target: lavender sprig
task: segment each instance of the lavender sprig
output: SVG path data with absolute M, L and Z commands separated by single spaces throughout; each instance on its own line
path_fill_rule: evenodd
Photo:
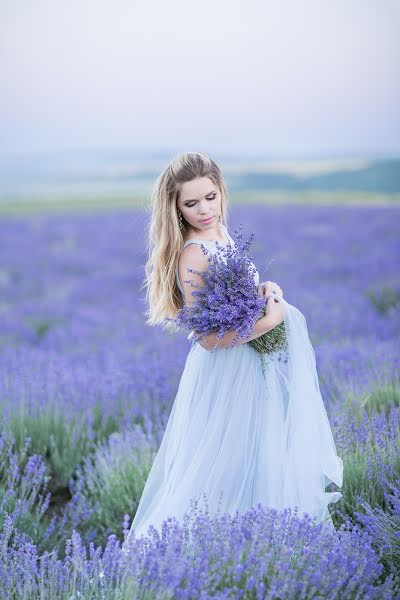
M 266 314 L 265 299 L 258 294 L 254 279 L 255 270 L 249 251 L 255 233 L 251 233 L 247 241 L 243 241 L 243 233 L 235 228 L 235 244 L 228 243 L 225 247 L 217 243 L 217 253 L 210 253 L 205 246 L 201 245 L 202 252 L 208 256 L 209 265 L 207 271 L 198 271 L 189 268 L 188 271 L 200 275 L 203 280 L 204 285 L 200 286 L 192 280 L 186 280 L 194 289 L 191 294 L 196 300 L 193 304 L 184 306 L 178 313 L 176 324 L 185 330 L 191 330 L 196 340 L 200 340 L 211 333 L 215 333 L 218 340 L 227 332 L 234 329 L 237 333 L 230 347 L 235 346 L 240 338 L 245 338 L 251 335 L 256 321 Z M 277 327 L 256 339 L 251 341 L 250 345 L 261 354 L 269 353 L 284 347 L 285 338 L 284 327 Z

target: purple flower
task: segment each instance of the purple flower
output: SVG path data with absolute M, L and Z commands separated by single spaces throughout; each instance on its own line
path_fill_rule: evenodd
M 265 299 L 258 294 L 254 279 L 255 269 L 248 251 L 255 233 L 252 233 L 247 241 L 243 242 L 242 233 L 235 229 L 236 239 L 235 245 L 229 243 L 224 247 L 217 244 L 217 250 L 208 257 L 209 266 L 207 270 L 202 272 L 191 269 L 187 270 L 201 276 L 205 285 L 200 286 L 196 284 L 192 280 L 188 280 L 194 289 L 192 295 L 195 299 L 194 304 L 187 304 L 179 311 L 177 319 L 166 319 L 176 321 L 177 325 L 187 331 L 193 330 L 195 339 L 200 340 L 205 336 L 215 331 L 219 340 L 227 331 L 235 330 L 237 334 L 232 343 L 232 347 L 237 344 L 238 340 L 249 336 L 265 305 Z M 202 245 L 202 252 L 207 255 L 209 251 Z

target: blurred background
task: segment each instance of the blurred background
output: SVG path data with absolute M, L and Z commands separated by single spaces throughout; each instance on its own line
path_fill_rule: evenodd
M 233 202 L 282 203 L 396 203 L 400 197 L 400 117 L 399 38 L 400 1 L 356 0 L 273 2 L 262 0 L 193 3 L 181 0 L 141 2 L 124 0 L 51 2 L 47 0 L 2 0 L 0 7 L 0 211 L 4 213 L 42 207 L 146 206 L 154 180 L 172 157 L 184 150 L 205 151 L 222 166 Z

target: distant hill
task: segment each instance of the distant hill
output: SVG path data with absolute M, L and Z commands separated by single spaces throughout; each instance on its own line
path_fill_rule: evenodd
M 83 152 L 75 154 L 58 153 L 0 160 L 0 201 L 55 201 L 60 199 L 127 198 L 137 195 L 149 196 L 157 178 L 172 157 L 155 153 L 124 153 L 112 152 L 101 154 L 94 152 Z M 260 157 L 216 156 L 215 159 L 222 168 L 230 192 L 257 191 L 308 192 L 369 192 L 373 194 L 400 194 L 400 158 L 341 159 L 285 160 L 264 159 Z
M 266 190 L 270 189 L 277 190 L 300 191 L 310 190 L 333 191 L 366 191 L 380 193 L 400 193 L 400 159 L 391 159 L 371 161 L 370 165 L 363 168 L 351 170 L 339 170 L 326 173 L 300 176 L 287 173 L 259 172 L 241 173 L 237 174 L 229 173 L 225 176 L 227 182 L 231 190 Z

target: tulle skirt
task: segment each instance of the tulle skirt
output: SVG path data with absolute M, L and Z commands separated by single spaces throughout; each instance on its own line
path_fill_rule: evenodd
M 198 508 L 203 508 L 205 501 L 210 515 L 245 510 L 260 503 L 267 507 L 279 509 L 297 507 L 298 513 L 308 513 L 334 530 L 328 507 L 343 495 L 338 491 L 326 492 L 325 487 L 331 482 L 341 487 L 343 475 L 343 462 L 337 454 L 330 426 L 319 388 L 314 351 L 309 339 L 305 318 L 301 312 L 282 298 L 278 297 L 283 307 L 288 344 L 287 349 L 268 355 L 264 370 L 258 353 L 248 343 L 207 351 L 194 339 L 188 353 L 177 392 L 162 441 L 147 480 L 128 536 L 146 534 L 150 525 L 161 531 L 161 522 L 171 515 L 181 521 L 184 514 L 190 512 L 190 499 L 196 499 Z

